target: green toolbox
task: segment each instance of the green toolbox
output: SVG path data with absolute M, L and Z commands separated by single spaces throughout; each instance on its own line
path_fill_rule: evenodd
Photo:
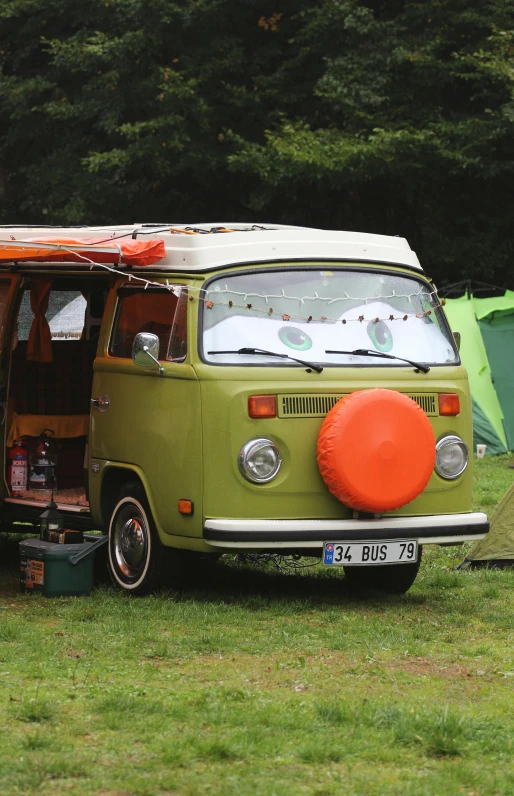
M 38 592 L 48 597 L 88 595 L 92 590 L 94 581 L 93 570 L 94 552 L 107 541 L 107 536 L 102 536 L 97 541 L 72 544 L 58 544 L 38 539 L 30 539 L 20 542 L 20 567 L 21 571 L 20 584 L 22 593 Z

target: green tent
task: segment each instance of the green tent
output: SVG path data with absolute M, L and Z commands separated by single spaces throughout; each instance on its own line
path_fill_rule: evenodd
M 502 453 L 514 450 L 514 291 L 507 290 L 503 296 L 491 298 L 477 298 L 469 292 L 457 299 L 446 299 L 445 309 L 452 331 L 461 333 L 460 353 L 462 362 L 468 372 L 473 408 L 474 444 L 482 443 L 487 445 L 487 453 Z
M 490 530 L 484 539 L 476 543 L 466 556 L 459 568 L 465 568 L 469 566 L 514 566 L 514 482 L 494 511 L 490 523 Z

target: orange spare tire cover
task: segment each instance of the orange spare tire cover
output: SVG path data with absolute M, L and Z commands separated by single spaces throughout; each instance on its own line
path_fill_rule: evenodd
M 371 389 L 354 393 L 340 400 L 330 411 L 322 424 L 317 443 L 317 459 L 320 472 L 330 492 L 342 502 L 353 509 L 375 513 L 394 510 L 409 503 L 421 493 L 428 483 L 435 464 L 435 437 L 428 417 L 417 403 L 401 393 L 385 389 Z

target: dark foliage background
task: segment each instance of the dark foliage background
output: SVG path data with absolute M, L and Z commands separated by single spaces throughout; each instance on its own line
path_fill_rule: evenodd
M 514 78 L 514 3 L 510 0 L 204 0 L 85 0 L 4 0 L 0 7 L 0 223 L 86 224 L 132 222 L 267 221 L 405 235 L 439 285 L 468 277 L 512 287 Z

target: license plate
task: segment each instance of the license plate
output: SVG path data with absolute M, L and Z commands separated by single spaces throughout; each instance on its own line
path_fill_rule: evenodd
M 399 540 L 383 542 L 370 541 L 347 543 L 329 542 L 324 544 L 323 564 L 336 566 L 381 565 L 416 562 L 418 555 L 418 545 L 417 540 Z

